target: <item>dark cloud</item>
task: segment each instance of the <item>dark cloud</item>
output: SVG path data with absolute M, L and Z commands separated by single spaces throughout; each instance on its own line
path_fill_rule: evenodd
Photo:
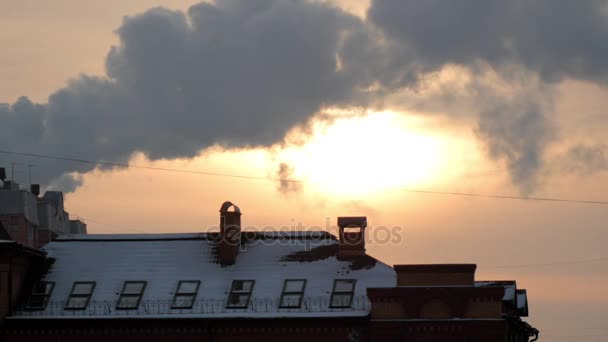
M 127 17 L 117 32 L 121 44 L 112 48 L 106 59 L 107 77 L 81 76 L 50 96 L 48 104 L 38 105 L 23 97 L 11 106 L 0 109 L 0 114 L 7 123 L 0 126 L 0 145 L 31 153 L 73 156 L 95 160 L 125 162 L 134 152 L 143 152 L 152 159 L 195 156 L 201 149 L 214 144 L 221 144 L 229 147 L 267 145 L 279 141 L 288 129 L 305 121 L 322 106 L 346 102 L 360 88 L 364 88 L 366 80 L 352 74 L 348 55 L 340 61 L 343 69 L 337 68 L 337 57 L 349 40 L 354 39 L 369 47 L 360 37 L 366 26 L 360 19 L 324 4 L 301 1 L 265 1 L 223 0 L 214 5 L 203 3 L 191 7 L 187 13 L 155 8 L 135 17 Z M 90 170 L 94 165 L 55 163 L 45 163 L 41 181 L 45 183 L 67 172 Z
M 51 95 L 47 104 L 34 104 L 25 97 L 8 106 L 0 106 L 0 145 L 14 150 L 125 163 L 134 153 L 142 152 L 152 159 L 195 156 L 202 149 L 215 144 L 238 147 L 270 145 L 281 140 L 290 128 L 303 123 L 325 106 L 379 104 L 385 96 L 407 89 L 416 89 L 427 76 L 449 64 L 460 64 L 482 76 L 485 67 L 498 71 L 502 77 L 516 84 L 520 81 L 510 72 L 515 64 L 548 84 L 566 77 L 605 82 L 608 74 L 607 1 L 529 0 L 470 0 L 452 1 L 374 0 L 365 21 L 319 1 L 241 0 L 218 0 L 214 4 L 202 3 L 191 7 L 187 13 L 157 8 L 126 19 L 117 31 L 121 44 L 112 48 L 106 59 L 107 75 L 100 77 L 80 76 Z M 491 157 L 506 161 L 514 181 L 526 193 L 533 189 L 546 145 L 552 140 L 554 127 L 551 116 L 543 102 L 547 96 L 530 96 L 526 94 L 505 99 L 497 92 L 473 89 L 471 115 L 478 118 L 476 133 L 485 142 Z M 58 180 L 68 191 L 80 184 L 77 178 L 69 185 L 67 173 L 90 171 L 95 165 L 47 161 L 36 170 L 42 183 Z
M 512 180 L 519 188 L 522 194 L 528 195 L 536 188 L 538 181 L 538 171 L 542 168 L 544 147 L 555 136 L 551 121 L 546 118 L 545 110 L 541 108 L 538 101 L 517 98 L 510 101 L 497 100 L 492 102 L 490 106 L 481 110 L 478 126 L 476 132 L 487 145 L 490 157 L 505 161 Z
M 466 0 L 454 1 L 432 0 L 374 0 L 368 12 L 368 18 L 393 39 L 407 46 L 414 62 L 426 70 L 436 68 L 447 63 L 472 64 L 479 59 L 498 67 L 503 64 L 518 63 L 540 74 L 545 80 L 554 81 L 567 77 L 605 82 L 608 81 L 608 46 L 604 43 L 608 35 L 608 2 L 604 0 L 571 1 L 567 0 L 515 0 L 511 1 L 495 0 Z
M 279 180 L 279 185 L 278 189 L 281 193 L 286 194 L 301 191 L 302 183 L 293 178 L 294 170 L 289 164 L 285 163 L 279 163 L 279 169 L 276 175 Z
M 439 70 L 449 64 L 463 65 L 473 71 L 474 77 L 481 77 L 488 65 L 517 88 L 524 80 L 518 78 L 522 73 L 513 72 L 514 67 L 536 75 L 543 83 L 550 84 L 566 78 L 582 79 L 605 84 L 608 79 L 608 46 L 604 42 L 608 37 L 608 0 L 577 1 L 561 0 L 516 1 L 483 0 L 442 1 L 438 0 L 374 0 L 368 12 L 368 19 L 386 34 L 387 39 L 393 44 L 406 47 L 407 69 L 416 71 L 423 75 Z M 533 191 L 538 180 L 538 172 L 542 165 L 545 148 L 556 136 L 551 107 L 544 104 L 545 99 L 551 97 L 552 89 L 548 86 L 533 90 L 534 97 L 522 92 L 517 96 L 505 99 L 487 89 L 475 89 L 467 95 L 478 103 L 469 108 L 480 116 L 476 133 L 485 143 L 492 158 L 506 161 L 513 181 L 525 193 Z M 459 101 L 458 95 L 445 94 L 442 99 L 447 104 Z M 395 63 L 397 76 L 405 66 Z M 411 80 L 406 77 L 405 85 Z
M 564 171 L 577 173 L 587 175 L 597 172 L 608 171 L 608 145 L 604 144 L 582 144 L 571 147 L 559 160 L 560 168 Z

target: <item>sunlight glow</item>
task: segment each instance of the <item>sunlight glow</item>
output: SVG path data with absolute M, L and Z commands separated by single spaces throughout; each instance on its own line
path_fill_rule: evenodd
M 426 183 L 441 175 L 441 170 L 445 165 L 445 157 L 450 148 L 447 140 L 422 129 L 422 119 L 414 116 L 407 116 L 390 112 L 378 112 L 354 117 L 339 118 L 329 123 L 322 121 L 317 122 L 313 125 L 311 138 L 301 146 L 293 146 L 284 150 L 282 158 L 290 163 L 295 169 L 294 178 L 304 180 L 318 191 L 327 194 L 348 196 L 355 195 L 367 195 L 395 188 Z

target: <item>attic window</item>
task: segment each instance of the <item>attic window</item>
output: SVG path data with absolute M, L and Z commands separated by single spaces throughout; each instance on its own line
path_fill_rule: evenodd
M 227 304 L 227 308 L 247 308 L 249 304 L 250 298 L 253 290 L 254 284 L 254 280 L 233 280 L 232 285 Z
M 25 309 L 32 310 L 44 310 L 46 307 L 55 285 L 55 282 L 40 281 L 32 288 L 32 292 Z
M 354 291 L 356 281 L 353 279 L 335 279 L 333 289 L 330 301 L 330 308 L 347 308 L 351 307 Z
M 284 283 L 282 294 L 281 293 L 279 308 L 300 308 L 303 297 L 306 284 L 306 279 L 287 279 Z
M 198 291 L 200 285 L 200 281 L 179 281 L 178 284 L 171 308 L 174 309 L 190 309 L 193 307 Z
M 74 282 L 70 295 L 66 303 L 65 308 L 67 310 L 84 310 L 87 306 L 94 290 L 96 283 L 94 282 Z
M 144 281 L 125 281 L 123 285 L 122 291 L 118 300 L 116 308 L 118 310 L 134 310 L 138 308 L 141 298 L 142 297 L 147 283 Z

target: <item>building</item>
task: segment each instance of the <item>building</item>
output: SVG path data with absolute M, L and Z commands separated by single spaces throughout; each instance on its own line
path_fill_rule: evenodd
M 64 208 L 63 193 L 58 191 L 48 191 L 40 198 L 40 185 L 32 184 L 28 190 L 23 190 L 18 183 L 6 179 L 6 173 L 4 168 L 0 168 L 0 222 L 4 228 L 4 232 L 10 236 L 10 240 L 16 241 L 25 246 L 38 248 L 61 235 L 75 233 L 86 234 L 86 224 L 79 220 L 69 220 L 69 214 Z
M 367 221 L 365 217 L 338 218 L 339 237 L 320 231 L 276 232 L 241 232 L 241 211 L 228 201 L 220 209 L 220 228 L 218 232 L 187 234 L 101 235 L 62 235 L 39 250 L 8 241 L 0 242 L 0 328 L 0 339 L 4 341 L 108 341 L 172 341 L 309 341 L 313 339 L 327 341 L 475 341 L 492 342 L 529 341 L 531 337 L 537 338 L 537 331 L 520 318 L 528 315 L 526 291 L 517 288 L 513 281 L 478 282 L 474 280 L 475 265 L 399 265 L 392 267 L 366 254 L 364 237 Z

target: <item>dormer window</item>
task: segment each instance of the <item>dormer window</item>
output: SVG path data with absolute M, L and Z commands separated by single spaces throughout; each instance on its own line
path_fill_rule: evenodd
M 247 308 L 250 300 L 254 285 L 254 280 L 233 280 L 231 290 L 228 299 L 227 308 Z
M 40 281 L 32 287 L 32 292 L 26 305 L 26 309 L 31 310 L 43 310 L 46 308 L 55 285 L 55 283 L 53 282 Z
M 352 300 L 354 295 L 354 291 L 356 280 L 352 279 L 335 279 L 333 289 L 330 301 L 330 308 L 350 308 L 352 304 Z
M 122 291 L 119 297 L 116 308 L 118 310 L 136 310 L 138 307 L 144 292 L 146 285 L 146 281 L 125 281 L 123 285 Z
M 282 294 L 281 293 L 279 308 L 300 308 L 303 297 L 306 284 L 306 279 L 287 279 L 284 283 Z
M 190 309 L 193 307 L 198 291 L 200 285 L 200 281 L 179 281 L 175 295 L 173 301 L 171 308 L 174 309 Z
M 82 310 L 86 309 L 95 287 L 96 283 L 94 282 L 74 282 L 71 292 L 65 306 L 65 310 Z

